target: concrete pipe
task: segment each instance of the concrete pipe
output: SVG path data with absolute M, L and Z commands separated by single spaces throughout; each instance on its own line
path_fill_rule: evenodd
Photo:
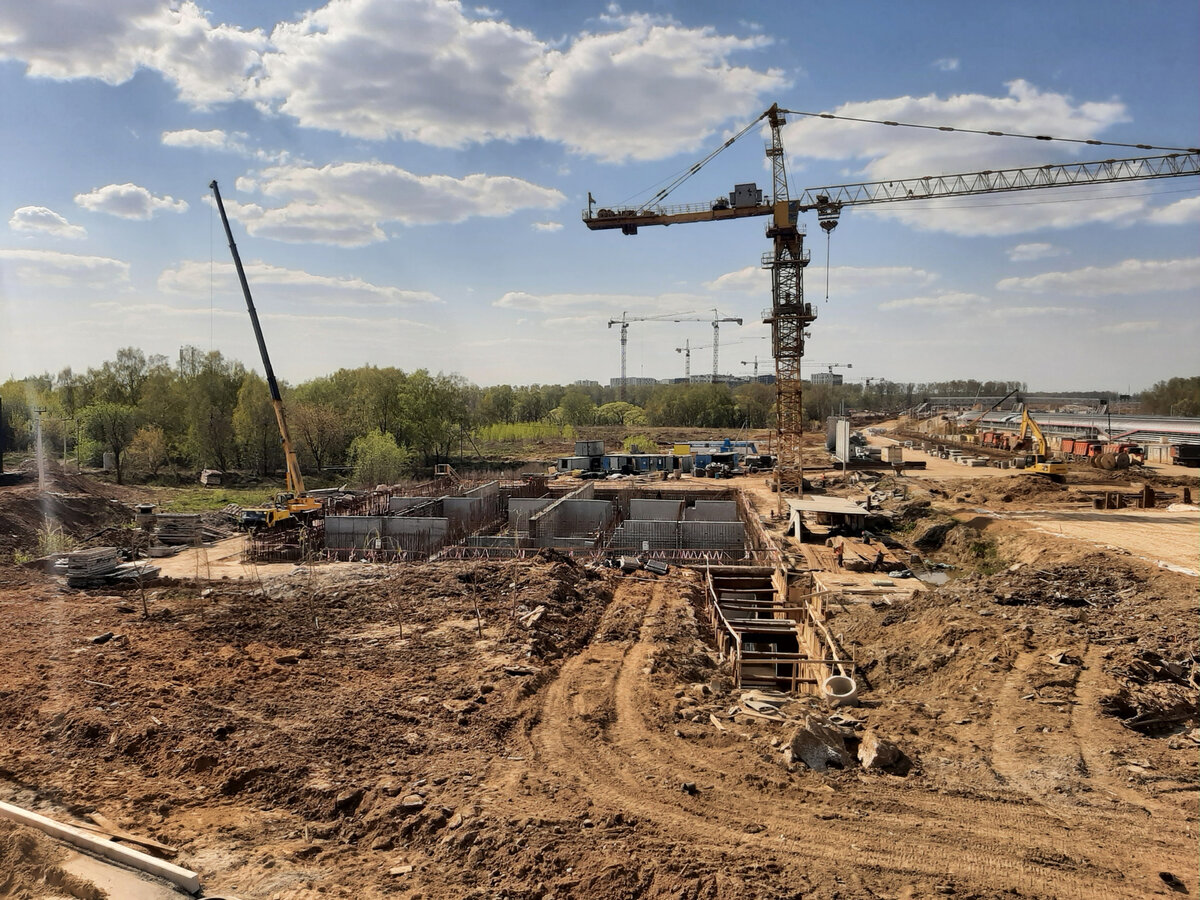
M 833 706 L 858 706 L 857 685 L 852 677 L 841 675 L 835 675 L 826 679 L 822 685 L 822 694 Z

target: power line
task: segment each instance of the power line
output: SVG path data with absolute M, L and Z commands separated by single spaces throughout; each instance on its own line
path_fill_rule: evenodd
M 1148 150 L 1155 150 L 1191 153 L 1200 153 L 1200 148 L 1185 148 L 1136 143 L 1131 143 L 1038 135 L 951 126 L 922 124 L 883 120 L 826 113 L 818 113 L 780 109 L 782 113 L 806 117 L 927 130 L 1010 137 L 1047 142 L 1064 142 L 1077 143 L 1095 146 L 1108 146 Z

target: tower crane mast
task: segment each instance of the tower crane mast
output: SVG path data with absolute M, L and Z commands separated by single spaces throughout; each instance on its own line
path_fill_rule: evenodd
M 786 111 L 775 104 L 719 149 L 724 149 L 765 119 L 771 132 L 765 152 L 772 166 L 772 194 L 765 203 L 755 184 L 737 185 L 729 197 L 706 203 L 668 206 L 658 203 L 676 186 L 714 156 L 715 152 L 656 195 L 651 202 L 635 208 L 593 210 L 591 195 L 582 221 L 591 230 L 619 229 L 626 235 L 635 235 L 640 227 L 770 216 L 765 235 L 772 240 L 772 250 L 762 256 L 762 266 L 771 272 L 772 304 L 762 320 L 771 325 L 776 374 L 779 506 L 783 508 L 785 493 L 803 490 L 801 443 L 803 416 L 800 362 L 804 352 L 805 329 L 817 319 L 816 310 L 804 300 L 803 271 L 811 259 L 803 244 L 805 229 L 798 221 L 800 213 L 816 211 L 819 226 L 829 234 L 837 226 L 842 209 L 852 206 L 1053 188 L 1082 184 L 1107 184 L 1200 174 L 1200 153 L 1191 150 L 1158 156 L 1036 166 L 808 188 L 792 200 L 788 189 L 782 134 Z

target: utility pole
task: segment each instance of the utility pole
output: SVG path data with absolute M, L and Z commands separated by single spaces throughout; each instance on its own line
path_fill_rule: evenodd
M 35 417 L 35 450 L 37 463 L 39 491 L 45 490 L 45 464 L 43 452 L 42 431 L 42 426 L 41 415 L 48 410 L 43 407 L 37 407 L 34 409 Z

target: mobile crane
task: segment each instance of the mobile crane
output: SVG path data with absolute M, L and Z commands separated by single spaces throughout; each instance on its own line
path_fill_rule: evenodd
M 623 234 L 636 235 L 640 227 L 770 216 L 765 235 L 773 241 L 773 250 L 762 257 L 762 265 L 772 273 L 772 307 L 764 313 L 763 323 L 771 325 L 776 374 L 779 508 L 784 510 L 786 492 L 799 493 L 803 485 L 801 439 L 804 421 L 800 364 L 807 329 L 818 316 L 815 308 L 803 298 L 803 271 L 811 259 L 802 242 L 806 231 L 798 221 L 800 212 L 816 211 L 819 226 L 829 235 L 836 227 L 843 207 L 1060 187 L 1081 184 L 1114 183 L 1200 174 L 1200 150 L 1189 148 L 1160 156 L 1038 166 L 810 188 L 791 200 L 787 181 L 782 134 L 786 114 L 807 115 L 773 105 L 702 160 L 691 166 L 645 203 L 635 208 L 598 208 L 590 193 L 582 221 L 591 230 L 620 229 Z M 765 152 L 772 165 L 773 193 L 767 200 L 755 184 L 737 184 L 728 196 L 704 203 L 666 207 L 660 204 L 677 186 L 765 119 L 771 132 Z M 1052 139 L 1042 135 L 1027 136 L 1042 140 Z M 946 126 L 941 131 L 963 130 Z M 901 123 L 882 122 L 892 127 Z
M 291 440 L 279 387 L 274 373 L 242 263 L 232 233 L 216 180 L 210 184 L 222 221 L 245 300 L 262 360 L 282 443 L 286 465 L 286 491 L 276 495 L 272 506 L 243 510 L 241 524 L 248 529 L 263 527 L 272 528 L 305 524 L 322 510 L 322 503 L 307 494 L 297 457 Z

